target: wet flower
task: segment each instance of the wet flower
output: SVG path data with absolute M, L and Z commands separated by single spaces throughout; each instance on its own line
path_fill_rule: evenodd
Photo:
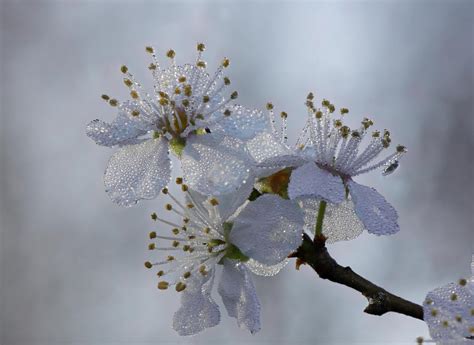
M 288 176 L 283 196 L 299 200 L 306 211 L 312 214 L 313 223 L 307 223 L 308 228 L 314 229 L 316 221 L 315 215 L 320 204 L 332 203 L 328 207 L 328 222 L 332 214 L 334 226 L 333 237 L 329 236 L 330 241 L 348 239 L 358 236 L 364 227 L 370 233 L 381 235 L 393 234 L 399 230 L 397 211 L 375 189 L 356 183 L 353 178 L 361 174 L 380 168 L 384 176 L 390 174 L 398 167 L 400 158 L 406 151 L 405 146 L 397 146 L 395 152 L 376 162 L 376 158 L 391 145 L 390 133 L 386 130 L 382 133 L 375 131 L 371 133 L 371 141 L 364 145 L 363 141 L 374 121 L 365 118 L 358 129 L 350 129 L 343 121 L 349 110 L 345 108 L 340 109 L 340 116 L 335 115 L 335 106 L 327 100 L 322 101 L 321 107 L 314 107 L 314 94 L 310 93 L 307 98 L 308 120 L 294 148 L 287 145 L 286 124 L 283 124 L 281 131 L 276 130 L 274 124 L 272 130 L 258 136 L 248 144 L 249 150 L 261 168 L 287 168 L 278 172 L 287 171 Z M 350 233 L 340 233 L 346 230 L 337 225 L 342 220 L 346 220 L 350 217 L 355 230 Z M 266 184 L 276 175 L 273 175 L 262 181 Z M 269 104 L 268 108 L 273 118 L 273 105 Z
M 474 344 L 474 255 L 472 264 L 471 262 L 472 275 L 471 279 L 460 279 L 457 281 L 438 288 L 428 293 L 423 304 L 424 315 L 424 319 L 428 326 L 432 339 L 439 344 Z
M 302 240 L 303 214 L 296 203 L 273 195 L 265 195 L 252 202 L 246 200 L 252 185 L 247 183 L 235 193 L 217 198 L 204 196 L 188 189 L 184 184 L 182 189 L 187 193 L 183 204 L 166 189 L 162 191 L 173 200 L 173 204 L 167 204 L 166 209 L 179 215 L 183 220 L 182 224 L 176 224 L 153 213 L 152 218 L 173 228 L 168 235 L 153 231 L 149 236 L 154 242 L 150 243 L 149 249 L 157 252 L 161 258 L 155 262 L 146 262 L 145 267 L 157 269 L 158 288 L 162 290 L 173 288 L 182 294 L 180 307 L 173 317 L 173 327 L 181 335 L 191 335 L 218 324 L 220 320 L 219 308 L 210 295 L 218 269 L 222 266 L 222 273 L 219 279 L 218 290 L 229 316 L 236 318 L 239 326 L 246 328 L 253 334 L 260 329 L 260 304 L 252 281 L 250 272 L 262 275 L 274 275 L 286 264 L 286 257 L 298 247 Z
M 119 148 L 109 161 L 104 178 L 106 190 L 113 201 L 123 206 L 131 206 L 141 199 L 151 199 L 157 196 L 160 190 L 170 181 L 171 164 L 168 155 L 169 149 L 181 159 L 185 177 L 190 176 L 188 183 L 198 190 L 205 192 L 211 187 L 215 195 L 230 192 L 238 188 L 249 177 L 249 160 L 242 141 L 251 138 L 266 126 L 267 118 L 261 112 L 249 110 L 233 103 L 238 96 L 237 91 L 231 92 L 229 96 L 224 95 L 230 84 L 230 79 L 223 73 L 230 63 L 228 58 L 224 58 L 212 77 L 207 72 L 206 65 L 201 56 L 205 48 L 201 43 L 197 45 L 198 57 L 194 64 L 175 65 L 175 50 L 166 51 L 166 55 L 171 61 L 170 67 L 161 68 L 154 48 L 146 46 L 146 52 L 151 55 L 152 61 L 148 68 L 153 75 L 154 89 L 150 94 L 145 91 L 126 66 L 122 66 L 123 80 L 130 93 L 130 100 L 121 102 L 107 95 L 102 95 L 103 100 L 119 110 L 116 119 L 110 123 L 96 120 L 89 123 L 86 130 L 87 135 L 100 145 Z M 213 161 L 211 167 L 208 161 L 200 158 L 204 155 L 220 158 Z M 235 171 L 233 175 L 221 173 L 228 170 Z M 221 175 L 216 175 L 214 171 L 220 171 Z M 222 174 L 227 178 L 223 182 Z

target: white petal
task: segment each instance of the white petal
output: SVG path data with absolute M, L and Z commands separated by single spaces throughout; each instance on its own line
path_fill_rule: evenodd
M 269 128 L 269 121 L 268 116 L 259 110 L 251 110 L 239 105 L 235 105 L 228 107 L 231 112 L 231 116 L 224 116 L 218 123 L 218 128 L 222 130 L 227 135 L 244 140 L 248 140 L 253 138 L 260 133 Z
M 179 335 L 184 336 L 193 335 L 202 331 L 207 328 L 215 326 L 220 322 L 220 314 L 218 306 L 211 297 L 211 292 L 214 280 L 215 269 L 211 269 L 206 276 L 199 274 L 194 274 L 186 283 L 187 287 L 181 294 L 181 306 L 178 311 L 174 314 L 173 321 L 173 328 L 177 331 Z
M 428 324 L 430 334 L 433 339 L 444 343 L 451 340 L 463 341 L 467 337 L 472 335 L 469 331 L 469 327 L 474 326 L 474 316 L 471 312 L 474 308 L 474 297 L 467 284 L 463 286 L 457 283 L 451 283 L 434 290 L 428 293 L 423 304 L 425 322 Z M 447 321 L 447 324 L 442 322 Z M 462 319 L 455 319 L 459 317 Z
M 217 196 L 223 194 L 234 192 L 244 183 L 251 178 L 252 163 L 243 143 L 237 139 L 213 133 L 202 135 L 193 135 L 188 138 L 181 160 L 182 167 L 185 179 L 189 186 L 203 194 Z
M 237 246 L 245 255 L 266 265 L 275 265 L 281 262 L 291 253 L 298 248 L 302 241 L 303 223 L 303 213 L 299 207 L 295 202 L 283 199 L 278 196 L 265 194 L 261 196 L 256 200 L 247 204 L 235 219 L 233 227 L 229 237 L 231 243 Z
M 239 189 L 234 192 L 222 195 L 217 198 L 219 203 L 217 207 L 222 221 L 228 221 L 235 212 L 243 205 L 244 205 L 253 190 L 254 182 L 252 178 L 249 178 Z
M 294 170 L 291 175 L 288 190 L 289 199 L 293 199 L 304 196 L 311 196 L 334 203 L 339 203 L 343 201 L 345 197 L 345 191 L 342 179 L 326 170 L 320 169 L 314 162 L 310 162 Z
M 358 217 L 354 210 L 354 206 L 352 200 L 345 200 L 339 204 L 334 204 L 328 203 L 326 207 L 325 214 L 323 221 L 323 233 L 327 239 L 327 243 L 333 243 L 339 241 L 346 241 L 351 240 L 359 236 L 364 231 L 364 226 Z M 300 203 L 305 214 L 305 231 L 314 234 L 315 230 L 316 221 L 319 209 L 320 201 L 307 198 L 309 199 L 302 199 Z
M 380 235 L 388 235 L 393 234 L 399 231 L 399 226 L 397 221 L 398 215 L 395 209 L 386 201 L 384 197 L 373 188 L 358 184 L 351 180 L 348 185 L 353 202 L 355 206 L 355 211 L 369 233 Z
M 243 264 L 237 261 L 225 259 L 222 274 L 218 288 L 218 291 L 221 297 L 230 317 L 236 317 L 239 327 L 248 329 L 253 334 L 260 330 L 260 303 L 252 280 L 248 270 Z
M 97 119 L 90 122 L 86 128 L 86 134 L 99 145 L 110 147 L 117 145 L 123 146 L 124 145 L 135 144 L 140 142 L 139 136 L 146 134 L 147 132 L 139 128 L 136 122 L 131 119 L 123 112 L 119 112 L 119 113 L 113 122 L 109 123 Z
M 271 266 L 263 264 L 255 260 L 251 259 L 250 259 L 244 263 L 250 271 L 255 274 L 261 276 L 274 276 L 279 273 L 281 269 L 282 269 L 288 264 L 289 260 L 287 259 L 286 259 L 275 265 L 271 265 Z
M 258 135 L 254 138 L 247 142 L 247 147 L 252 157 L 257 163 L 261 163 L 267 161 L 265 160 L 273 159 L 277 157 L 288 156 L 292 156 L 293 152 L 285 145 L 272 134 L 267 132 L 265 132 Z M 272 163 L 266 163 L 272 167 L 285 167 L 286 162 L 276 162 L 272 161 Z
M 105 171 L 104 182 L 107 192 L 113 201 L 122 206 L 130 206 L 142 199 L 152 199 L 156 197 L 164 186 L 169 182 L 171 170 L 171 165 L 168 155 L 168 149 L 166 139 L 151 139 L 139 144 L 122 147 L 112 156 Z

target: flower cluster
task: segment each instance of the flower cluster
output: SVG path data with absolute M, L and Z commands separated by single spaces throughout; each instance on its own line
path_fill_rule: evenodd
M 95 119 L 87 125 L 86 134 L 99 145 L 118 148 L 108 163 L 104 178 L 105 188 L 112 201 L 122 206 L 131 206 L 144 199 L 155 199 L 160 193 L 170 200 L 163 210 L 182 218 L 177 222 L 159 213 L 152 213 L 153 221 L 170 226 L 169 230 L 157 229 L 149 233 L 149 249 L 154 259 L 145 262 L 145 268 L 156 270 L 158 290 L 174 289 L 181 294 L 181 306 L 174 315 L 173 327 L 181 335 L 193 335 L 220 322 L 220 311 L 211 294 L 214 283 L 218 279 L 217 290 L 230 317 L 236 318 L 239 325 L 254 333 L 260 329 L 260 305 L 252 280 L 252 274 L 272 276 L 285 266 L 287 259 L 301 244 L 304 230 L 331 242 L 353 239 L 364 230 L 377 235 L 390 235 L 399 231 L 397 211 L 375 189 L 356 183 L 353 177 L 381 168 L 383 175 L 392 174 L 406 150 L 401 144 L 382 159 L 375 160 L 392 145 L 389 130 L 371 132 L 369 142 L 363 142 L 374 122 L 364 117 L 359 128 L 351 129 L 343 123 L 350 110 L 342 107 L 336 116 L 336 107 L 325 98 L 318 107 L 312 92 L 306 98 L 307 121 L 294 145 L 288 144 L 286 112 L 280 112 L 280 120 L 276 119 L 273 104 L 268 103 L 266 112 L 236 104 L 237 91 L 227 91 L 231 82 L 225 73 L 231 62 L 225 57 L 212 75 L 207 72 L 207 63 L 201 58 L 206 46 L 199 42 L 195 63 L 176 65 L 174 49 L 163 53 L 170 62 L 163 68 L 155 48 L 146 46 L 145 50 L 151 57 L 150 69 L 153 79 L 153 91 L 147 93 L 126 65 L 120 68 L 125 86 L 129 89 L 130 99 L 123 102 L 104 94 L 101 98 L 118 111 L 116 117 L 111 123 Z M 463 326 L 469 315 L 461 311 L 462 322 L 452 323 L 451 310 L 443 301 L 445 292 L 439 293 L 435 291 L 425 302 L 425 308 L 431 307 L 433 338 Z M 178 159 L 183 176 L 175 180 L 185 195 L 174 196 L 168 187 L 172 176 L 170 152 Z M 471 298 L 463 284 L 449 287 L 452 302 Z M 438 315 L 450 318 L 449 327 L 444 329 Z

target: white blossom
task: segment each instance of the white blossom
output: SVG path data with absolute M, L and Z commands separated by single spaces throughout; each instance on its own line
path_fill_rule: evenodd
M 284 265 L 289 254 L 296 250 L 302 241 L 303 215 L 301 210 L 295 202 L 272 195 L 265 195 L 252 202 L 246 201 L 253 184 L 246 183 L 237 192 L 217 198 L 205 196 L 190 190 L 183 184 L 183 190 L 187 193 L 183 204 L 166 189 L 163 192 L 173 199 L 173 204 L 167 204 L 166 208 L 183 218 L 182 224 L 177 224 L 153 214 L 152 219 L 172 227 L 170 234 L 155 232 L 150 233 L 150 238 L 154 241 L 148 247 L 160 256 L 160 260 L 145 263 L 146 268 L 156 268 L 159 279 L 158 288 L 164 290 L 172 287 L 182 294 L 180 307 L 173 317 L 173 327 L 181 335 L 191 335 L 218 324 L 220 320 L 219 308 L 210 295 L 215 279 L 219 279 L 218 290 L 229 316 L 236 318 L 239 326 L 248 329 L 252 334 L 260 330 L 260 305 L 251 276 L 251 272 L 262 275 L 272 275 L 277 273 Z M 216 272 L 222 267 L 220 278 L 216 278 Z
M 284 120 L 281 130 L 277 130 L 272 120 L 270 130 L 255 137 L 247 146 L 260 169 L 269 169 L 278 170 L 284 168 L 291 168 L 287 192 L 289 199 L 298 199 L 306 212 L 312 215 L 305 228 L 314 230 L 317 208 L 320 200 L 331 203 L 327 210 L 333 214 L 333 231 L 328 241 L 345 240 L 358 236 L 362 231 L 361 226 L 371 233 L 379 235 L 393 234 L 399 230 L 397 211 L 373 188 L 356 183 L 352 178 L 381 167 L 384 175 L 392 173 L 399 166 L 399 160 L 406 150 L 402 145 L 397 146 L 395 152 L 374 163 L 375 159 L 391 145 L 390 133 L 386 130 L 382 133 L 376 130 L 372 133 L 370 142 L 364 146 L 363 139 L 374 122 L 365 118 L 358 129 L 354 130 L 343 124 L 343 119 L 348 110 L 343 108 L 339 117 L 334 115 L 335 107 L 328 100 L 322 100 L 322 107 L 316 108 L 313 102 L 314 95 L 310 93 L 307 99 L 308 119 L 294 147 L 288 146 L 286 131 L 286 114 L 281 116 Z M 340 222 L 347 222 L 349 216 L 354 229 L 346 233 Z M 274 120 L 273 105 L 269 104 L 270 117 Z
M 460 279 L 457 281 L 438 288 L 428 293 L 423 303 L 424 319 L 428 326 L 431 337 L 437 344 L 474 344 L 474 255 L 472 264 L 471 262 L 472 275 L 470 279 Z
M 213 194 L 217 195 L 234 191 L 250 177 L 250 160 L 243 143 L 265 128 L 267 119 L 262 112 L 247 109 L 232 102 L 237 98 L 236 90 L 228 96 L 223 96 L 231 81 L 224 73 L 230 62 L 226 57 L 212 77 L 207 73 L 206 64 L 200 57 L 204 49 L 204 44 L 197 44 L 198 56 L 194 64 L 175 65 L 175 51 L 169 50 L 165 55 L 172 61 L 168 68 L 161 68 L 153 47 L 146 47 L 146 51 L 152 56 L 152 62 L 149 66 L 153 76 L 154 90 L 151 94 L 144 91 L 141 85 L 130 72 L 127 66 L 121 66 L 125 85 L 129 88 L 131 100 L 122 102 L 102 94 L 103 99 L 111 105 L 118 108 L 117 118 L 110 123 L 96 120 L 89 123 L 86 130 L 87 135 L 100 145 L 119 148 L 110 160 L 104 176 L 106 190 L 113 201 L 123 206 L 131 206 L 141 199 L 151 199 L 157 196 L 160 190 L 169 182 L 171 169 L 168 153 L 169 149 L 181 159 L 185 177 L 190 186 L 206 194 L 212 186 Z M 227 168 L 237 173 L 223 183 L 214 173 L 214 169 L 220 169 L 224 160 Z M 203 159 L 207 154 L 209 159 Z

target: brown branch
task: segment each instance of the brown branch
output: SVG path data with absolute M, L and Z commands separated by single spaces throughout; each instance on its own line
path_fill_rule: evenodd
M 296 252 L 290 256 L 298 258 L 297 264 L 306 263 L 312 267 L 322 279 L 326 279 L 349 287 L 358 291 L 367 298 L 369 303 L 364 312 L 374 315 L 382 315 L 388 312 L 395 312 L 423 320 L 423 308 L 419 305 L 406 300 L 391 293 L 367 280 L 356 273 L 349 267 L 340 266 L 330 255 L 325 246 L 325 237 L 318 238 L 313 242 L 310 237 L 305 234 L 303 242 Z

